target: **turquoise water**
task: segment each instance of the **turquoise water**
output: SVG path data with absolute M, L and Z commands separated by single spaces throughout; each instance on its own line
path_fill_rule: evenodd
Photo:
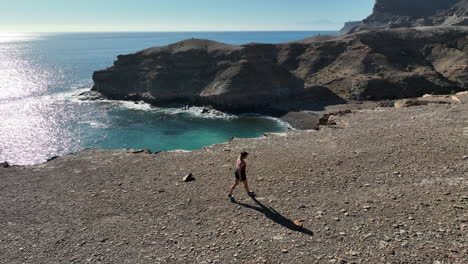
M 191 150 L 226 141 L 233 136 L 240 137 L 257 137 L 266 132 L 278 132 L 287 130 L 286 125 L 273 119 L 260 117 L 202 116 L 198 110 L 184 111 L 177 109 L 163 109 L 153 108 L 148 105 L 128 102 L 80 102 L 75 95 L 92 87 L 91 78 L 93 71 L 111 66 L 117 55 L 131 53 L 148 47 L 164 45 L 190 38 L 205 38 L 232 44 L 241 44 L 251 42 L 276 43 L 304 38 L 317 34 L 334 34 L 334 32 L 170 32 L 168 33 L 78 33 L 48 34 L 0 34 L 0 162 L 7 161 L 13 164 L 36 164 L 46 161 L 49 157 L 71 153 L 87 148 L 119 149 L 128 148 L 141 148 L 156 151 L 179 149 Z

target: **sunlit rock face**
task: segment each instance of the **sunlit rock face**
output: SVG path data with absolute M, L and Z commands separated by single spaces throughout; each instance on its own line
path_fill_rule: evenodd
M 460 1 L 449 9 L 450 10 L 445 11 L 445 13 L 444 14 L 448 16 L 464 17 L 468 16 L 468 0 L 463 0 L 461 1 Z
M 377 0 L 372 14 L 362 22 L 365 24 L 355 29 L 354 31 L 383 28 L 413 27 L 420 26 L 459 26 L 468 25 L 468 19 L 467 15 L 468 5 L 468 0 Z
M 350 32 L 355 28 L 360 26 L 364 23 L 361 21 L 349 21 L 351 22 L 346 22 L 344 26 L 339 32 L 341 34 L 346 34 Z
M 374 12 L 371 18 L 377 17 L 381 15 L 408 16 L 420 17 L 421 16 L 433 16 L 443 9 L 447 9 L 451 7 L 460 0 L 377 0 L 374 8 Z
M 230 45 L 206 40 L 190 39 L 168 46 L 151 48 L 134 54 L 119 56 L 113 67 L 103 71 L 95 72 L 93 78 L 95 82 L 94 89 L 111 99 L 142 100 L 156 105 L 173 104 L 210 105 L 222 110 L 233 111 L 252 111 L 274 107 L 274 105 L 288 102 L 302 95 L 304 91 L 304 82 L 278 63 L 278 49 L 275 45 L 253 44 L 241 46 Z
M 447 93 L 468 88 L 468 29 L 463 27 L 441 28 L 408 28 L 374 31 L 364 31 L 338 37 L 334 36 L 317 36 L 295 42 L 279 44 L 252 44 L 237 46 L 229 45 L 206 40 L 187 40 L 168 46 L 152 48 L 128 55 L 120 56 L 112 67 L 94 73 L 94 89 L 110 99 L 141 100 L 155 104 L 171 104 L 209 105 L 221 110 L 236 112 L 240 111 L 263 110 L 284 104 L 293 108 L 305 103 L 330 101 L 341 102 L 345 99 L 356 100 L 373 100 L 415 97 L 428 93 Z

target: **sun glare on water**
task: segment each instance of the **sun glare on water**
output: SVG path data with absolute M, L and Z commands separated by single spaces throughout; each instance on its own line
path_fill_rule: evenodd
M 50 149 L 59 146 L 67 146 L 71 144 L 58 144 L 57 135 L 64 132 L 60 128 L 59 122 L 61 118 L 49 113 L 54 106 L 53 102 L 46 97 L 42 98 L 38 97 L 49 89 L 53 81 L 57 76 L 41 63 L 41 54 L 35 53 L 31 47 L 31 41 L 38 39 L 38 34 L 14 33 L 0 32 L 0 140 L 0 160 L 12 160 L 19 164 L 30 164 L 43 161 L 36 158 L 32 153 L 40 151 L 45 155 L 49 153 L 56 153 L 60 150 Z M 22 150 L 15 154 L 15 149 Z
M 36 39 L 40 37 L 40 34 L 36 33 L 31 33 L 11 32 L 0 32 L 0 44 L 3 43 L 19 42 L 24 41 L 28 41 Z
M 19 33 L 10 33 L 0 32 L 0 90 L 2 91 L 0 94 L 0 100 L 5 99 L 22 97 L 40 93 L 46 90 L 51 76 L 50 72 L 39 64 L 32 61 L 31 56 L 31 48 L 28 42 L 39 38 L 39 34 Z

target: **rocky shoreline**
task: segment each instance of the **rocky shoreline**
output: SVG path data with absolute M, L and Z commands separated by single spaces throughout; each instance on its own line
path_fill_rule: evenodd
M 319 130 L 321 125 L 328 125 L 328 119 L 353 112 L 358 110 L 373 109 L 377 107 L 394 107 L 401 108 L 418 105 L 439 104 L 446 104 L 461 103 L 460 97 L 464 99 L 468 92 L 461 92 L 453 95 L 435 95 L 427 94 L 420 98 L 412 98 L 397 100 L 369 101 L 363 101 L 349 102 L 341 104 L 329 105 L 323 105 L 317 104 L 307 106 L 309 110 L 295 111 L 265 111 L 262 115 L 266 117 L 273 117 L 289 125 L 289 129 L 304 130 Z M 210 116 L 232 116 L 236 113 L 228 113 L 216 110 L 211 107 L 192 107 L 188 105 L 182 106 L 179 105 L 178 108 L 188 111 L 195 108 L 203 115 Z M 89 100 L 93 101 L 106 99 L 101 94 L 94 91 L 86 91 L 77 96 L 81 100 Z M 245 113 L 241 113 L 240 116 L 245 115 Z
M 283 134 L 271 134 L 258 139 L 239 139 L 190 152 L 176 151 L 151 154 L 145 151 L 123 150 L 89 150 L 55 159 L 42 165 L 0 168 L 0 225 L 0 263 L 270 263 L 467 263 L 468 217 L 466 213 L 468 206 L 468 106 L 465 95 L 460 95 L 460 103 L 420 105 L 402 108 L 389 107 L 358 110 L 335 119 L 335 125 L 324 126 L 319 130 L 293 130 Z M 258 194 L 257 200 L 252 200 L 238 190 L 236 194 L 237 202 L 232 204 L 226 197 L 236 156 L 242 149 L 252 153 L 249 162 L 249 176 L 252 186 Z M 184 184 L 183 177 L 191 172 L 196 180 Z M 304 228 L 296 228 L 293 221 L 302 221 Z
M 232 113 L 219 111 L 209 106 L 196 107 L 188 105 L 170 105 L 165 107 L 174 107 L 185 111 L 189 111 L 195 109 L 202 115 L 209 116 L 219 116 L 217 117 L 230 116 L 257 115 L 276 118 L 281 121 L 288 124 L 291 129 L 307 130 L 310 129 L 318 129 L 320 119 L 323 115 L 342 108 L 351 109 L 357 108 L 355 104 L 349 103 L 347 104 L 326 106 L 320 105 L 311 106 L 310 108 L 316 111 L 292 111 L 288 112 L 284 111 L 268 111 L 266 110 L 262 113 Z M 95 101 L 106 100 L 106 98 L 100 93 L 93 91 L 87 91 L 81 93 L 77 96 L 79 100 L 86 101 Z M 366 105 L 367 108 L 375 105 L 375 102 L 368 102 L 365 104 L 360 103 L 360 105 Z M 145 103 L 141 101 L 135 101 L 135 103 Z

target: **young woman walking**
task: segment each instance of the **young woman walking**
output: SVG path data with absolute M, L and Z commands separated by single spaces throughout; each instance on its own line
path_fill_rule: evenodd
M 249 196 L 253 197 L 256 195 L 249 188 L 247 179 L 246 174 L 247 164 L 246 164 L 245 160 L 248 156 L 248 152 L 242 152 L 237 160 L 235 174 L 235 181 L 231 188 L 229 193 L 228 196 L 229 198 L 233 199 L 233 192 L 234 190 L 240 182 L 242 182 L 244 186 L 245 190 Z

